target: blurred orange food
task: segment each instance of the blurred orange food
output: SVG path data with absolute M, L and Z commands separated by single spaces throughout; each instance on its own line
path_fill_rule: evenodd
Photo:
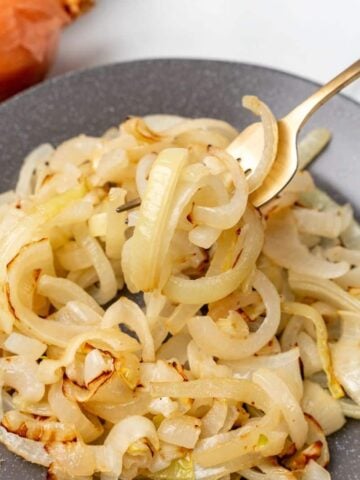
M 92 3 L 90 0 L 0 0 L 0 101 L 17 92 L 42 80 L 46 74 L 54 58 L 60 32 L 63 26 L 70 22 L 72 17 L 76 17 Z

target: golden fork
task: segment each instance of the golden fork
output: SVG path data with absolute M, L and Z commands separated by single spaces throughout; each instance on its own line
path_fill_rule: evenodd
M 269 173 L 260 187 L 251 194 L 251 201 L 257 208 L 266 203 L 278 194 L 289 182 L 295 174 L 298 167 L 297 136 L 302 127 L 313 113 L 337 93 L 360 76 L 360 60 L 358 60 L 318 90 L 278 122 L 278 131 L 279 135 L 277 155 Z M 244 129 L 234 141 L 227 147 L 227 151 L 236 158 L 241 158 L 241 165 L 244 171 L 250 170 L 254 171 L 261 156 L 263 141 L 263 130 L 260 123 L 255 123 Z

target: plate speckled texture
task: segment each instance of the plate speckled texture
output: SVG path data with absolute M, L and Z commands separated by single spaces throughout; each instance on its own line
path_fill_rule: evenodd
M 20 95 L 0 106 L 0 164 L 1 168 L 0 189 L 4 191 L 14 185 L 20 165 L 25 154 L 34 147 L 43 142 L 57 143 L 81 132 L 97 135 L 124 119 L 128 114 L 141 115 L 152 113 L 171 113 L 193 117 L 205 116 L 222 118 L 241 128 L 254 121 L 254 117 L 240 107 L 243 94 L 256 94 L 269 104 L 278 117 L 285 114 L 315 90 L 316 84 L 278 71 L 250 65 L 223 62 L 192 60 L 150 60 L 111 65 L 58 77 Z M 327 127 L 335 134 L 331 144 L 311 168 L 320 185 L 341 201 L 351 201 L 359 213 L 360 201 L 359 177 L 360 173 L 360 106 L 346 97 L 338 96 L 314 115 L 305 130 L 315 125 Z M 345 428 L 330 438 L 332 479 L 360 480 L 360 424 L 349 422 Z M 0 480 L 38 480 L 46 477 L 44 471 L 17 458 L 0 445 Z

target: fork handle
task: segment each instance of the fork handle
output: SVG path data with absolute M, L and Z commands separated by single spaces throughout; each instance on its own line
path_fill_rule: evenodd
M 345 87 L 355 80 L 360 77 L 360 59 L 354 63 L 323 86 L 289 113 L 283 120 L 294 129 L 299 130 L 310 116 L 329 99 Z

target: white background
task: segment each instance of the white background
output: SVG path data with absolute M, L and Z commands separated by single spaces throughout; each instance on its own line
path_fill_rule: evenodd
M 225 59 L 253 63 L 273 67 L 290 72 L 321 82 L 328 80 L 342 69 L 360 57 L 360 0 L 97 0 L 96 7 L 67 29 L 62 36 L 59 54 L 51 75 L 61 74 L 68 71 L 112 62 L 146 58 L 167 57 L 183 57 Z M 360 81 L 345 90 L 347 94 L 360 101 Z

